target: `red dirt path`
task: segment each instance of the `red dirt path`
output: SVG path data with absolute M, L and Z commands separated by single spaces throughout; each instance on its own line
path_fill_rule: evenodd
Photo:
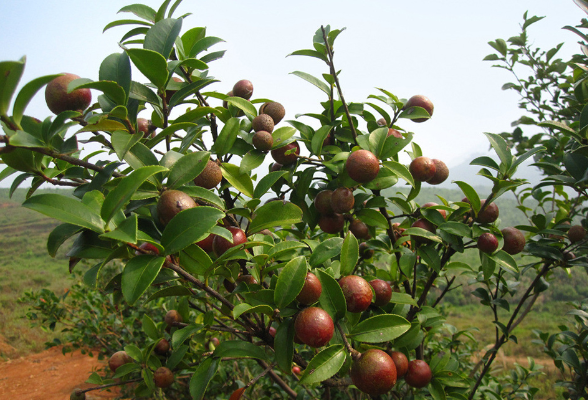
M 55 347 L 40 353 L 14 359 L 0 363 L 0 399 L 37 400 L 68 400 L 73 389 L 78 388 L 87 388 L 96 385 L 84 384 L 92 371 L 102 368 L 104 364 L 95 357 L 91 357 L 82 354 L 78 351 L 73 353 L 61 354 L 61 348 Z M 86 393 L 87 400 L 96 400 L 113 399 L 117 396 L 111 392 L 101 391 L 93 391 Z

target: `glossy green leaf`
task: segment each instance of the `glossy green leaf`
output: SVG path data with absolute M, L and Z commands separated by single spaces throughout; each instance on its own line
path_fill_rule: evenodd
M 290 318 L 285 320 L 278 326 L 274 340 L 275 358 L 279 368 L 288 373 L 291 373 L 292 363 L 294 351 L 294 338 L 295 334 L 294 327 L 294 320 Z
M 104 32 L 109 29 L 117 26 L 126 25 L 136 25 L 134 24 L 146 26 L 151 26 L 151 24 L 147 22 L 139 20 L 131 20 L 125 19 L 127 20 L 120 20 L 114 21 L 106 25 L 102 32 Z
M 130 165 L 132 169 L 137 170 L 143 167 L 147 166 L 158 165 L 158 161 L 154 154 L 144 144 L 139 142 L 134 145 L 126 154 L 124 160 Z
M 163 89 L 165 86 L 169 76 L 167 66 L 166 58 L 154 51 L 145 49 L 134 48 L 125 50 L 133 63 L 145 77 L 158 88 Z
M 513 158 L 509 149 L 508 145 L 505 140 L 500 135 L 484 132 L 489 141 L 491 145 L 499 157 L 501 161 L 505 164 L 509 169 L 513 162 Z
M 151 22 L 154 22 L 156 11 L 150 7 L 142 4 L 133 4 L 124 7 L 119 10 L 118 13 L 125 12 L 130 12 L 141 18 Z
M 205 275 L 208 269 L 212 265 L 212 261 L 209 255 L 201 248 L 198 245 L 194 244 L 187 247 L 180 252 L 180 262 L 183 268 L 188 272 L 196 276 L 199 275 Z
M 22 131 L 17 131 L 15 135 L 10 136 L 9 141 L 10 145 L 17 147 L 30 147 L 34 148 L 39 147 L 47 147 L 46 143 L 45 143 L 38 138 L 26 132 Z
M 329 125 L 325 125 L 318 129 L 315 133 L 312 138 L 311 145 L 312 154 L 321 155 L 324 141 L 327 137 L 333 128 L 333 127 Z
M 253 198 L 259 199 L 268 192 L 269 189 L 282 177 L 287 174 L 287 171 L 275 171 L 269 173 L 261 178 L 256 186 L 253 194 Z
M 343 276 L 351 274 L 357 263 L 359 259 L 359 246 L 358 242 L 356 238 L 352 232 L 348 232 L 344 240 L 341 250 L 340 262 L 341 262 L 340 272 Z
M 154 340 L 158 340 L 163 335 L 161 335 L 152 319 L 146 314 L 143 314 L 142 319 L 141 318 L 143 332 L 151 339 Z
M 147 50 L 151 50 L 159 53 L 166 59 L 168 59 L 173 48 L 176 39 L 181 31 L 182 19 L 164 19 L 156 23 L 150 28 L 145 37 L 143 48 Z
M 255 233 L 268 228 L 280 226 L 289 226 L 302 221 L 302 210 L 293 203 L 280 201 L 273 201 L 264 205 L 256 210 L 252 221 L 248 229 L 248 233 Z
M 217 206 L 223 210 L 225 206 L 224 201 L 210 190 L 201 187 L 193 186 L 182 186 L 181 190 L 192 197 L 199 199 Z
M 165 257 L 156 257 L 149 255 L 140 255 L 134 257 L 128 261 L 123 270 L 121 281 L 122 293 L 125 299 L 131 306 L 135 304 L 140 297 L 149 287 L 153 283 L 165 260 Z
M 353 339 L 363 342 L 370 343 L 380 343 L 393 340 L 399 337 L 409 330 L 412 325 L 406 319 L 397 315 L 388 315 L 379 315 L 371 317 L 361 322 L 354 327 L 350 334 Z
M 270 258 L 277 259 L 281 256 L 288 253 L 292 252 L 294 250 L 307 247 L 304 243 L 296 241 L 284 241 L 278 243 L 267 253 Z
M 346 354 L 344 346 L 338 344 L 327 347 L 315 356 L 312 359 L 304 371 L 300 383 L 304 385 L 312 384 L 321 382 L 333 376 L 340 370 L 344 363 L 346 358 Z
M 228 340 L 220 343 L 220 345 L 214 350 L 213 356 L 220 358 L 226 357 L 243 358 L 252 358 L 262 360 L 269 360 L 263 348 L 252 343 L 246 342 L 239 340 Z
M 302 50 L 294 51 L 287 56 L 291 56 L 295 55 L 312 57 L 317 58 L 327 63 L 328 63 L 328 59 L 327 56 L 322 53 L 315 50 L 305 49 L 307 50 Z
M 247 303 L 239 303 L 233 310 L 233 318 L 235 319 L 239 318 L 242 314 L 255 313 L 260 313 L 265 314 L 269 316 L 273 316 L 274 310 L 271 306 L 264 304 L 255 305 L 251 305 Z
M 48 75 L 37 78 L 25 84 L 19 92 L 14 103 L 13 110 L 13 114 L 12 119 L 16 124 L 20 124 L 21 121 L 24 114 L 24 112 L 30 101 L 39 90 L 44 86 L 57 77 L 62 75 L 60 74 L 56 74 L 52 75 Z
M 0 115 L 7 115 L 11 100 L 23 73 L 26 61 L 26 56 L 17 61 L 8 61 L 0 62 Z
M 322 292 L 319 301 L 320 305 L 332 318 L 335 323 L 338 320 L 345 317 L 346 311 L 346 301 L 342 290 L 339 284 L 336 280 L 321 269 L 316 269 L 317 276 L 321 282 L 322 288 Z
M 417 303 L 415 299 L 413 299 L 410 295 L 405 293 L 393 292 L 391 298 L 390 303 L 399 304 L 407 304 L 412 305 L 416 307 Z
M 373 226 L 384 229 L 388 229 L 388 221 L 385 216 L 384 216 L 378 211 L 374 209 L 365 208 L 356 213 L 357 217 L 368 225 Z
M 177 348 L 183 344 L 186 340 L 196 333 L 203 329 L 203 325 L 191 323 L 187 326 L 177 330 L 173 333 L 172 338 L 171 345 L 172 343 L 172 348 Z
M 407 182 L 412 186 L 415 187 L 415 182 L 408 168 L 402 164 L 394 161 L 385 161 L 382 163 L 384 167 L 390 170 L 395 173 L 398 177 L 403 179 Z
M 185 85 L 175 93 L 174 93 L 168 103 L 170 108 L 182 102 L 186 98 L 199 92 L 203 88 L 209 85 L 219 81 L 212 79 L 201 79 Z M 171 81 L 169 82 L 173 84 L 175 82 Z
M 193 400 L 202 400 L 208 386 L 213 377 L 215 376 L 220 365 L 220 360 L 217 358 L 207 358 L 199 365 L 197 371 L 191 376 L 189 387 L 191 396 Z
M 414 227 L 410 227 L 412 228 L 408 228 L 403 232 L 403 236 L 416 236 L 426 238 L 433 241 L 440 243 L 442 242 L 441 238 L 435 234 L 426 230 L 422 228 Z M 403 242 L 399 242 L 398 244 L 402 243 Z
M 120 105 L 126 105 L 126 94 L 124 89 L 117 83 L 113 81 L 93 81 L 83 78 L 79 78 L 81 79 L 76 79 L 70 82 L 67 89 L 68 94 L 77 89 L 94 89 L 102 92 L 110 98 L 115 104 Z
M 247 114 L 253 117 L 257 117 L 257 111 L 255 107 L 250 101 L 243 99 L 239 97 L 229 97 L 226 99 L 227 103 L 228 103 L 240 109 Z
M 228 153 L 231 149 L 236 140 L 239 129 L 239 119 L 233 117 L 228 120 L 223 127 L 220 133 L 218 138 L 210 150 L 220 157 Z
M 247 196 L 253 199 L 253 183 L 250 176 L 239 172 L 239 167 L 235 165 L 228 163 L 223 163 L 221 167 L 223 173 L 223 177 L 236 189 Z
M 79 130 L 77 133 L 84 132 L 95 132 L 100 131 L 113 132 L 118 130 L 120 131 L 124 131 L 128 132 L 128 128 L 120 122 L 113 120 L 108 119 L 104 119 L 94 124 L 89 124 Z
M 476 214 L 480 210 L 481 204 L 480 198 L 475 190 L 470 185 L 465 182 L 459 181 L 454 182 L 459 186 L 462 191 L 471 204 L 472 208 Z
M 168 170 L 164 167 L 160 166 L 147 166 L 135 170 L 126 177 L 122 179 L 114 189 L 108 193 L 101 209 L 101 216 L 107 224 L 119 210 L 121 210 L 143 183 L 146 180 L 151 176 L 157 173 Z
M 29 198 L 23 204 L 24 207 L 37 211 L 52 218 L 68 223 L 86 228 L 99 233 L 103 233 L 105 222 L 92 209 L 76 199 L 58 194 L 41 194 Z
M 100 239 L 111 239 L 127 243 L 137 244 L 138 224 L 138 218 L 137 214 L 131 214 L 131 216 L 126 219 L 118 225 L 116 229 L 110 232 L 100 235 Z
M 130 94 L 130 98 L 152 104 L 161 107 L 161 99 L 153 90 L 146 86 L 138 82 L 132 81 L 131 85 Z
M 195 109 L 185 113 L 179 117 L 174 121 L 175 123 L 186 122 L 192 122 L 196 121 L 200 119 L 208 114 L 215 114 L 220 112 L 216 109 L 211 107 L 199 107 Z
M 320 265 L 326 261 L 340 254 L 344 240 L 345 239 L 339 238 L 329 238 L 321 243 L 314 249 L 312 254 L 309 259 L 309 263 L 312 268 L 316 267 Z
M 51 257 L 55 257 L 58 250 L 65 241 L 82 230 L 80 226 L 67 223 L 56 226 L 49 235 L 47 242 L 47 246 L 48 252 Z
M 289 139 L 296 133 L 296 129 L 288 126 L 284 126 L 274 130 L 272 133 L 272 135 L 274 142 L 272 150 L 284 146 L 285 142 Z
M 205 168 L 210 158 L 210 152 L 199 151 L 198 152 L 190 153 L 185 155 L 176 162 L 171 169 L 168 178 L 167 183 L 168 189 L 175 189 L 185 184 L 194 180 Z
M 129 150 L 137 143 L 142 139 L 142 133 L 131 134 L 127 132 L 123 131 L 114 131 L 111 136 L 111 143 L 117 155 L 118 159 L 122 161 Z
M 487 256 L 494 261 L 502 268 L 514 274 L 516 274 L 519 272 L 517 264 L 513 257 L 509 254 L 502 250 L 501 250 L 491 255 Z
M 300 256 L 288 262 L 279 274 L 274 293 L 274 301 L 279 309 L 286 307 L 295 300 L 304 285 L 308 267 L 306 259 L 304 256 Z
M 147 148 L 152 148 L 158 143 L 164 140 L 168 136 L 170 136 L 176 132 L 180 130 L 185 130 L 187 131 L 192 128 L 196 128 L 197 126 L 196 124 L 188 122 L 184 122 L 180 123 L 175 122 L 162 130 L 153 138 L 148 140 L 146 144 Z
M 212 207 L 200 206 L 185 210 L 179 213 L 168 223 L 163 232 L 161 240 L 161 244 L 165 249 L 164 255 L 167 255 L 179 252 L 191 244 L 201 240 L 208 236 L 208 232 L 217 224 L 217 222 L 225 216 L 224 212 Z
M 147 303 L 153 300 L 161 298 L 170 297 L 174 297 L 191 296 L 194 294 L 188 288 L 180 284 L 181 285 L 177 285 L 166 287 L 158 291 L 150 296 L 146 302 Z
M 322 81 L 319 79 L 307 73 L 300 71 L 295 71 L 291 73 L 291 74 L 295 75 L 303 79 L 312 84 L 321 90 L 329 96 L 330 96 L 330 87 Z

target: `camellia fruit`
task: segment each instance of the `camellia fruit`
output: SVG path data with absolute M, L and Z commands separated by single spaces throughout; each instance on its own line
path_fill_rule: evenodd
M 370 238 L 369 229 L 367 225 L 362 221 L 358 219 L 354 219 L 350 222 L 349 226 L 349 230 L 353 233 L 356 238 L 363 239 L 368 239 Z
M 333 191 L 329 190 L 322 190 L 316 195 L 314 199 L 314 203 L 315 207 L 319 213 L 326 215 L 332 215 L 334 212 L 332 206 L 332 197 Z
M 498 240 L 494 234 L 488 232 L 484 232 L 477 240 L 477 245 L 479 250 L 485 253 L 491 254 L 495 252 L 499 244 Z
M 92 99 L 91 90 L 86 88 L 77 89 L 68 94 L 67 88 L 70 82 L 80 78 L 78 75 L 67 73 L 54 79 L 46 85 L 45 96 L 46 104 L 51 111 L 55 114 L 59 114 L 65 111 L 84 111 L 91 103 Z
M 491 203 L 486 207 L 482 211 L 478 213 L 477 222 L 485 224 L 489 224 L 494 222 L 498 219 L 499 215 L 499 209 L 496 203 Z M 482 208 L 487 200 L 481 200 L 481 206 Z
M 292 164 L 296 162 L 300 153 L 300 145 L 295 141 L 278 148 L 271 151 L 272 158 L 278 163 L 282 165 L 288 165 Z
M 323 215 L 324 214 L 320 216 L 318 223 L 320 228 L 326 233 L 335 234 L 342 231 L 345 224 L 345 220 L 342 214 Z
M 212 189 L 218 185 L 222 180 L 223 177 L 221 168 L 217 163 L 209 159 L 204 169 L 194 180 L 194 185 L 202 187 L 206 189 Z
M 397 373 L 395 364 L 391 357 L 384 351 L 377 349 L 370 349 L 362 353 L 358 359 L 354 360 L 350 372 L 350 376 L 353 383 L 359 390 L 371 396 L 377 396 L 382 395 L 390 391 L 395 384 L 397 379 Z
M 304 284 L 302 289 L 296 298 L 296 300 L 305 305 L 310 305 L 314 303 L 319 299 L 322 292 L 322 285 L 319 279 L 312 272 L 307 272 Z
M 432 159 L 427 157 L 421 156 L 416 158 L 410 163 L 409 167 L 409 171 L 415 180 L 421 182 L 425 182 L 434 177 L 436 170 L 435 164 Z
M 282 120 L 285 115 L 285 110 L 282 104 L 275 102 L 269 102 L 263 104 L 260 108 L 260 114 L 266 114 L 270 116 L 276 125 Z
M 166 388 L 172 385 L 174 381 L 174 377 L 173 373 L 169 368 L 165 367 L 160 367 L 153 373 L 153 378 L 155 386 L 161 388 Z
M 524 235 L 521 231 L 516 228 L 512 227 L 508 227 L 501 230 L 503 237 L 504 243 L 502 249 L 509 254 L 514 255 L 520 253 L 524 249 L 526 241 Z
M 252 142 L 255 148 L 262 151 L 266 151 L 270 150 L 273 146 L 273 138 L 270 132 L 264 131 L 257 131 L 252 138 Z
M 436 167 L 436 171 L 432 178 L 426 181 L 428 183 L 432 185 L 437 185 L 443 183 L 447 179 L 449 175 L 449 171 L 447 165 L 443 161 L 436 159 L 432 159 L 432 160 Z
M 154 348 L 154 352 L 159 355 L 165 355 L 169 351 L 170 347 L 169 341 L 167 339 L 163 338 L 156 344 Z
M 124 351 L 118 351 L 113 354 L 109 359 L 108 364 L 112 372 L 116 372 L 117 369 L 121 366 L 128 363 L 132 363 L 133 359 Z
M 403 377 L 406 373 L 408 369 L 408 360 L 405 354 L 401 352 L 397 351 L 390 351 L 389 354 L 392 359 L 393 360 L 396 367 L 397 374 L 397 378 L 399 378 Z
M 413 360 L 408 363 L 408 368 L 404 378 L 407 384 L 412 387 L 418 388 L 422 388 L 428 385 L 432 378 L 432 372 L 429 366 L 425 361 L 421 360 Z
M 344 213 L 349 212 L 354 207 L 355 201 L 352 190 L 346 187 L 340 187 L 333 191 L 331 199 L 331 204 L 332 208 L 335 213 Z
M 375 294 L 374 305 L 380 307 L 385 305 L 389 303 L 392 295 L 392 289 L 390 285 L 386 281 L 379 279 L 374 279 L 369 282 L 373 289 Z
M 184 320 L 180 314 L 177 310 L 169 310 L 165 315 L 164 319 L 165 323 L 169 326 L 173 326 L 178 323 L 180 323 Z
M 213 240 L 213 252 L 219 257 L 232 247 L 238 246 L 242 244 L 247 242 L 247 238 L 244 231 L 237 227 L 226 227 L 232 233 L 233 239 L 233 243 L 224 238 L 220 236 L 216 235 Z
M 340 285 L 346 300 L 347 310 L 352 313 L 365 311 L 371 304 L 373 295 L 372 290 L 368 282 L 362 277 L 355 275 L 351 275 L 343 277 L 339 281 L 339 285 Z
M 407 110 L 413 107 L 420 107 L 426 110 L 428 114 L 432 117 L 434 109 L 434 106 L 430 99 L 423 95 L 415 95 L 410 98 L 407 102 L 403 108 Z M 427 121 L 430 118 L 419 118 L 411 120 L 419 123 Z
M 576 243 L 584 239 L 586 235 L 586 231 L 584 227 L 580 225 L 575 225 L 570 227 L 568 231 L 568 239 L 569 239 L 571 243 Z
M 193 199 L 187 194 L 178 190 L 166 190 L 160 197 L 157 204 L 157 211 L 160 221 L 163 225 L 167 225 L 171 219 L 177 215 L 180 212 L 184 210 L 196 207 L 197 205 Z
M 269 115 L 265 114 L 261 114 L 257 116 L 252 120 L 252 127 L 255 132 L 264 131 L 272 133 L 275 125 L 273 119 Z
M 334 333 L 334 324 L 332 319 L 326 311 L 317 307 L 309 307 L 301 311 L 297 316 L 294 325 L 295 333 L 298 339 L 308 346 L 316 348 L 326 345 L 331 339 Z
M 414 222 L 411 226 L 411 227 L 416 228 L 414 227 L 421 228 L 432 233 L 436 233 L 436 226 L 429 221 L 425 219 L 418 219 L 418 220 Z M 411 239 L 417 243 L 422 244 L 430 243 L 431 241 L 430 239 L 420 236 L 411 235 Z
M 361 183 L 366 183 L 371 181 L 377 177 L 380 168 L 378 159 L 371 151 L 360 149 L 350 154 L 345 164 L 345 168 L 349 176 L 355 181 Z
M 246 99 L 250 99 L 252 95 L 253 91 L 253 85 L 251 81 L 244 79 L 243 80 L 239 80 L 234 86 L 232 91 L 234 95 L 235 96 L 240 97 Z

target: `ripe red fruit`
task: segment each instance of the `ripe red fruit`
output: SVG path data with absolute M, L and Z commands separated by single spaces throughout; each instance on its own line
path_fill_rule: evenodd
M 319 279 L 312 272 L 307 272 L 305 279 L 304 285 L 301 291 L 296 298 L 299 302 L 305 305 L 309 305 L 315 303 L 319 298 L 322 292 L 322 285 Z
M 165 367 L 159 367 L 154 373 L 153 378 L 155 385 L 160 388 L 166 388 L 172 385 L 174 381 L 174 377 L 173 373 L 169 368 Z
M 389 128 L 388 131 L 387 136 L 393 136 L 397 138 L 402 139 L 404 138 L 402 134 L 397 130 L 393 128 Z
M 350 154 L 346 162 L 345 168 L 349 176 L 358 183 L 366 183 L 371 181 L 377 177 L 380 168 L 378 159 L 374 154 L 367 150 L 360 149 Z
M 297 375 L 300 375 L 301 371 L 300 367 L 296 366 L 295 366 L 292 368 L 292 372 Z
M 149 128 L 150 124 L 149 120 L 148 120 L 144 118 L 137 118 L 137 126 L 136 131 L 138 132 L 142 132 L 145 137 L 147 137 L 149 133 Z
M 368 226 L 362 221 L 358 219 L 354 219 L 350 222 L 349 229 L 352 232 L 356 238 L 363 239 L 369 239 L 370 237 Z
M 253 91 L 253 86 L 251 82 L 251 81 L 244 79 L 239 81 L 234 85 L 234 86 L 232 91 L 234 95 L 235 96 L 240 97 L 246 99 L 250 99 L 252 95 Z
M 211 234 L 204 239 L 198 242 L 196 242 L 197 247 L 198 246 L 207 253 L 209 253 L 213 251 L 213 243 L 214 237 L 217 235 Z
M 289 165 L 295 163 L 298 158 L 297 156 L 300 154 L 300 147 L 296 141 L 271 151 L 272 158 L 278 163 L 284 165 Z M 290 152 L 289 154 L 285 154 L 286 152 Z
M 335 213 L 345 213 L 349 211 L 353 208 L 355 201 L 352 190 L 348 188 L 344 187 L 340 187 L 333 191 L 331 199 L 331 204 L 332 208 Z
M 575 225 L 570 227 L 568 231 L 568 239 L 569 239 L 571 243 L 576 243 L 584 239 L 586 235 L 586 231 L 584 227 L 580 225 Z
M 151 243 L 147 242 L 143 242 L 139 247 L 140 248 L 147 251 L 150 251 L 156 254 L 157 255 L 159 254 L 159 250 L 156 246 Z M 135 251 L 135 255 L 139 255 L 144 254 L 146 254 L 142 252 L 137 250 Z
M 247 242 L 247 238 L 244 231 L 237 227 L 228 227 L 227 229 L 232 233 L 233 239 L 233 244 L 226 239 L 220 236 L 216 235 L 213 240 L 213 252 L 219 257 L 232 247 L 238 246 L 242 244 Z
M 314 200 L 315 207 L 319 213 L 326 215 L 330 215 L 334 213 L 332 206 L 332 197 L 333 191 L 329 190 L 323 190 L 317 194 Z
M 499 244 L 496 236 L 488 232 L 484 232 L 477 240 L 477 244 L 480 251 L 490 254 L 495 252 Z
M 161 196 L 157 204 L 157 211 L 160 221 L 163 225 L 167 225 L 171 219 L 180 212 L 197 206 L 194 200 L 187 194 L 178 190 L 166 190 Z
M 369 349 L 362 354 L 358 359 L 353 362 L 350 373 L 353 384 L 361 391 L 372 396 L 377 396 L 387 393 L 395 385 L 397 378 L 397 373 L 395 364 L 390 356 L 386 352 L 376 349 Z
M 509 227 L 505 228 L 501 231 L 503 236 L 504 242 L 502 249 L 509 254 L 514 255 L 520 253 L 524 248 L 526 241 L 524 235 L 521 231 L 513 227 Z
M 420 388 L 424 387 L 431 381 L 432 377 L 432 372 L 429 366 L 425 361 L 421 360 L 413 360 L 408 363 L 408 369 L 405 376 L 405 380 L 408 385 L 416 388 Z
M 332 215 L 322 215 L 319 219 L 319 226 L 324 232 L 334 234 L 339 232 L 344 229 L 345 220 L 342 214 L 334 214 Z
M 390 351 L 389 354 L 390 356 L 394 362 L 395 366 L 396 366 L 397 376 L 399 378 L 403 377 L 406 373 L 408 369 L 408 360 L 405 354 L 401 352 L 397 351 Z
M 133 359 L 124 351 L 118 351 L 113 354 L 110 358 L 108 362 L 109 368 L 110 368 L 112 372 L 116 372 L 117 369 L 121 366 L 128 363 L 132 363 Z
M 433 177 L 426 181 L 430 184 L 432 185 L 436 185 L 440 184 L 445 181 L 448 177 L 449 173 L 449 171 L 445 163 L 444 162 L 437 159 L 432 159 L 432 160 L 435 165 L 436 169 L 436 171 Z
M 499 209 L 496 203 L 490 203 L 483 211 L 479 212 L 476 221 L 480 223 L 487 224 L 495 222 L 498 218 L 499 214 Z M 487 200 L 481 200 L 481 206 L 482 208 Z
M 275 337 L 277 331 L 276 328 L 272 327 L 270 327 L 269 330 L 269 334 L 273 337 Z
M 271 164 L 270 168 L 270 172 L 273 172 L 280 171 L 283 166 L 282 164 L 275 162 Z
M 46 86 L 45 95 L 46 104 L 51 111 L 55 114 L 59 114 L 65 111 L 84 111 L 90 104 L 92 99 L 91 90 L 89 89 L 77 89 L 68 94 L 67 89 L 70 82 L 80 78 L 78 75 L 67 73 L 54 79 Z
M 182 316 L 180 314 L 177 310 L 169 310 L 166 314 L 164 318 L 165 323 L 169 326 L 173 326 L 177 323 L 181 323 L 183 320 Z
M 436 171 L 436 167 L 434 162 L 428 157 L 421 156 L 416 158 L 411 162 L 409 166 L 409 170 L 411 174 L 416 181 L 425 182 L 434 177 Z
M 156 345 L 154 348 L 154 352 L 157 354 L 161 355 L 165 355 L 169 350 L 170 349 L 170 345 L 168 341 L 164 338 L 162 338 Z
M 372 301 L 373 294 L 369 283 L 361 277 L 356 275 L 351 275 L 343 277 L 339 280 L 339 284 L 341 287 L 346 301 L 348 312 L 363 312 L 368 308 Z
M 334 333 L 334 324 L 332 319 L 328 313 L 322 309 L 317 307 L 310 307 L 301 311 L 296 318 L 294 326 L 295 332 L 298 339 L 308 346 L 317 348 L 326 345 L 331 339 Z
M 375 296 L 374 305 L 379 306 L 383 306 L 389 303 L 392 295 L 392 289 L 390 285 L 386 281 L 379 279 L 375 279 L 369 282 L 374 290 Z
M 417 106 L 425 109 L 432 118 L 434 109 L 434 105 L 426 96 L 422 95 L 415 95 L 410 98 L 405 105 L 403 109 L 409 109 L 409 108 Z M 412 120 L 419 123 L 427 121 L 430 118 L 417 118 Z

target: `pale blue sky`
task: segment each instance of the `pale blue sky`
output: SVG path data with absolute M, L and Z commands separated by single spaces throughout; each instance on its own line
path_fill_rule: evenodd
M 286 107 L 286 119 L 294 119 L 295 113 L 320 112 L 318 102 L 325 100 L 322 92 L 289 73 L 299 69 L 319 76 L 327 67 L 318 60 L 301 57 L 284 57 L 294 50 L 311 47 L 313 33 L 323 24 L 348 29 L 337 39 L 335 60 L 346 100 L 360 102 L 376 91 L 375 87 L 382 87 L 404 98 L 417 94 L 427 95 L 435 105 L 434 117 L 425 123 L 402 122 L 401 126 L 416 133 L 415 140 L 423 149 L 424 155 L 444 160 L 450 167 L 470 158 L 471 153 L 486 151 L 488 143 L 482 133 L 510 130 L 510 122 L 520 115 L 515 94 L 501 91 L 501 85 L 512 79 L 506 71 L 491 68 L 491 63 L 481 60 L 493 50 L 486 43 L 499 37 L 506 39 L 518 33 L 523 13 L 548 17 L 530 28 L 530 36 L 536 44 L 545 49 L 565 41 L 561 55 L 563 59 L 577 51 L 577 38 L 573 33 L 560 29 L 565 25 L 575 25 L 586 15 L 569 0 L 500 0 L 489 2 L 463 1 L 416 1 L 377 0 L 361 2 L 353 1 L 219 1 L 184 0 L 176 15 L 193 12 L 184 22 L 183 31 L 196 26 L 207 26 L 209 35 L 220 37 L 227 41 L 216 48 L 228 50 L 225 57 L 210 64 L 212 75 L 221 79 L 212 89 L 226 93 L 238 79 L 250 79 L 255 86 L 254 97 L 268 97 L 280 102 Z M 117 42 L 129 27 L 114 28 L 102 34 L 103 27 L 112 20 L 133 18 L 132 13 L 115 14 L 120 8 L 133 2 L 114 1 L 34 0 L 0 2 L 0 60 L 9 60 L 27 56 L 27 65 L 22 84 L 42 75 L 63 72 L 71 72 L 90 79 L 97 79 L 100 62 L 109 54 L 120 51 Z M 39 92 L 26 113 L 41 118 L 51 115 L 44 103 L 43 95 Z M 159 1 L 146 1 L 148 5 L 157 9 Z

